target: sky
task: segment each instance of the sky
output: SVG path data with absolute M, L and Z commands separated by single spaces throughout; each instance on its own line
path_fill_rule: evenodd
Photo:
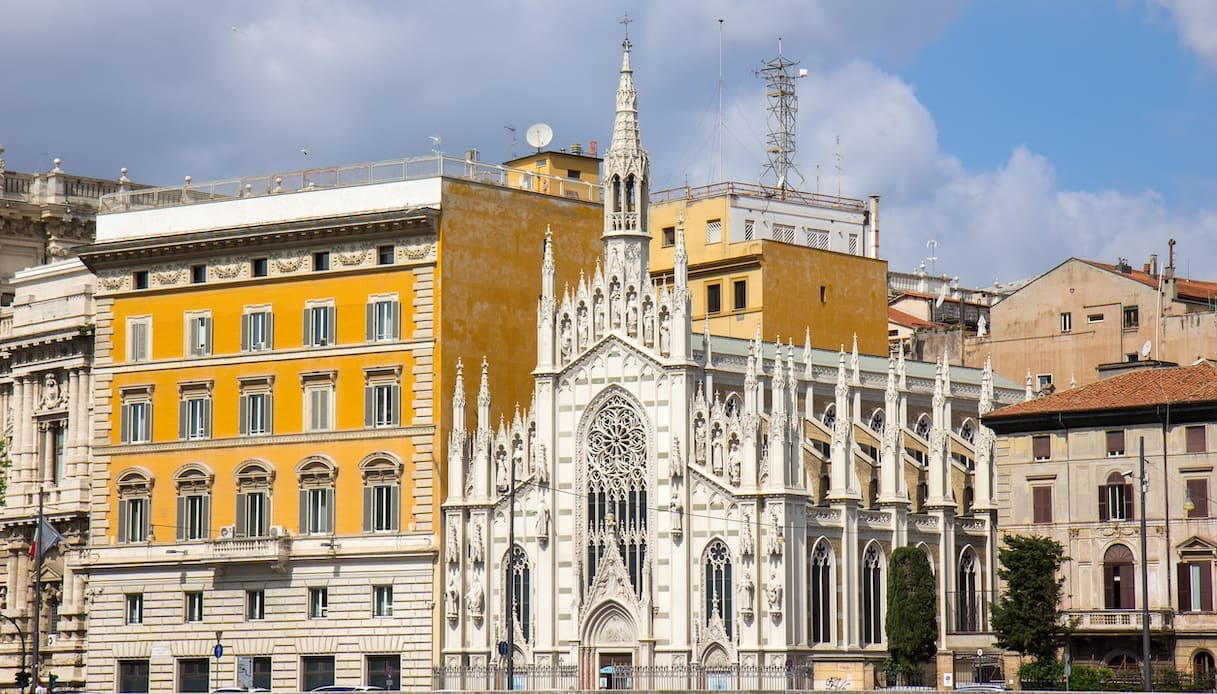
M 1217 280 L 1204 258 L 1217 257 L 1217 3 L 1206 0 L 926 0 L 913 3 L 882 0 L 666 0 L 655 2 L 265 0 L 166 4 L 158 0 L 110 0 L 104 3 L 0 0 L 0 140 L 8 170 L 46 172 L 58 157 L 67 173 L 114 178 L 124 166 L 134 182 L 176 186 L 188 175 L 197 182 L 425 155 L 436 149 L 457 156 L 476 148 L 485 161 L 501 162 L 530 151 L 523 134 L 533 122 L 552 126 L 555 148 L 597 140 L 602 152 L 609 143 L 626 13 L 644 144 L 652 157 L 652 190 L 730 180 L 757 183 L 765 166 L 766 102 L 758 68 L 781 53 L 809 72 L 799 80 L 795 162 L 803 189 L 860 198 L 881 194 L 881 250 L 893 271 L 928 269 L 977 287 L 1034 276 L 1073 256 L 1113 263 L 1122 256 L 1138 267 L 1174 239 L 1179 274 Z

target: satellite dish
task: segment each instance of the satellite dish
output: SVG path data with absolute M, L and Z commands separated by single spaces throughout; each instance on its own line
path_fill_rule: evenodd
M 1142 359 L 1146 359 L 1149 355 L 1151 350 L 1152 345 L 1151 340 L 1146 340 L 1143 345 L 1141 349 L 1141 355 Z
M 526 132 L 526 142 L 539 151 L 550 143 L 553 137 L 553 132 L 551 127 L 544 123 L 537 123 L 529 127 Z

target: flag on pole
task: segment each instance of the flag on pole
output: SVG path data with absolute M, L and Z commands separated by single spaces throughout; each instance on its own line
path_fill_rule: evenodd
M 34 534 L 30 549 L 30 558 L 41 558 L 48 551 L 64 538 L 45 518 L 42 518 Z

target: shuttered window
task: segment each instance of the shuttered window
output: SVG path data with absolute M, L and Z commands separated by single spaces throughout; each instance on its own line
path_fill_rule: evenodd
M 332 414 L 333 388 L 328 385 L 306 388 L 306 425 L 308 431 L 326 431 L 333 428 Z
M 1051 457 L 1051 438 L 1047 435 L 1041 435 L 1032 437 L 1033 451 L 1033 458 L 1037 461 L 1049 460 Z
M 300 490 L 300 534 L 329 534 L 334 532 L 334 488 L 311 488 Z
M 127 344 L 127 357 L 129 361 L 140 362 L 150 360 L 150 347 L 151 317 L 128 319 L 127 326 L 128 335 Z
M 210 535 L 210 496 L 205 494 L 190 494 L 177 497 L 177 540 L 181 541 L 207 539 Z
M 1207 447 L 1206 440 L 1206 430 L 1204 425 L 1199 425 L 1195 426 L 1188 426 L 1186 429 L 1186 453 L 1204 453 Z
M 1053 522 L 1053 499 L 1051 486 L 1038 486 L 1032 488 L 1033 514 L 1033 523 L 1038 524 L 1049 524 Z
M 395 299 L 377 299 L 369 302 L 366 306 L 366 340 L 370 342 L 383 341 L 390 341 L 399 339 L 400 329 L 400 303 Z
M 179 401 L 179 438 L 190 440 L 205 439 L 211 437 L 211 402 L 209 397 L 190 397 Z
M 186 320 L 187 326 L 187 355 L 195 357 L 210 355 L 212 350 L 212 323 L 210 315 L 204 314 L 187 314 Z
M 307 306 L 304 310 L 304 341 L 304 346 L 325 346 L 335 344 L 336 316 L 335 306 L 330 305 Z
M 400 485 L 395 484 L 378 484 L 365 486 L 363 495 L 364 501 L 364 507 L 363 526 L 364 532 L 393 532 L 399 530 Z
M 1125 433 L 1122 429 L 1118 431 L 1106 431 L 1106 448 L 1107 456 L 1111 457 L 1116 456 L 1121 456 L 1125 454 Z
M 399 422 L 399 397 L 400 387 L 395 383 L 369 383 L 365 389 L 365 427 L 382 427 L 397 426 Z
M 1203 561 L 1178 563 L 1178 610 L 1182 612 L 1213 612 L 1212 565 L 1212 561 Z
M 1186 480 L 1186 487 L 1188 499 L 1193 507 L 1187 511 L 1187 518 L 1209 518 L 1208 479 L 1204 478 L 1190 478 Z
M 273 314 L 268 310 L 260 310 L 246 313 L 241 316 L 241 348 L 243 352 L 252 352 L 265 351 L 273 349 Z

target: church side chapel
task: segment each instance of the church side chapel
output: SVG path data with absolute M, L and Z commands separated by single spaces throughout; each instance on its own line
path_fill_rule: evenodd
M 509 664 L 517 686 L 540 689 L 596 688 L 605 684 L 638 688 L 785 688 L 795 677 L 800 687 L 872 689 L 885 657 L 886 558 L 901 545 L 923 547 L 934 569 L 939 593 L 940 651 L 971 651 L 990 642 L 985 605 L 994 580 L 995 548 L 992 433 L 977 424 L 978 413 L 1024 397 L 1011 383 L 994 384 L 993 372 L 866 355 L 853 348 L 813 349 L 812 337 L 744 340 L 693 333 L 684 228 L 677 227 L 675 267 L 669 284 L 656 285 L 649 277 L 647 221 L 649 158 L 642 146 L 628 39 L 624 46 L 612 143 L 604 159 L 605 209 L 602 259 L 576 287 L 555 287 L 555 240 L 547 233 L 542 257 L 534 392 L 528 404 L 495 403 L 488 383 L 493 360 L 481 359 L 474 411 L 467 412 L 464 365 L 457 363 L 443 515 L 443 642 L 436 686 L 445 690 L 503 688 Z

